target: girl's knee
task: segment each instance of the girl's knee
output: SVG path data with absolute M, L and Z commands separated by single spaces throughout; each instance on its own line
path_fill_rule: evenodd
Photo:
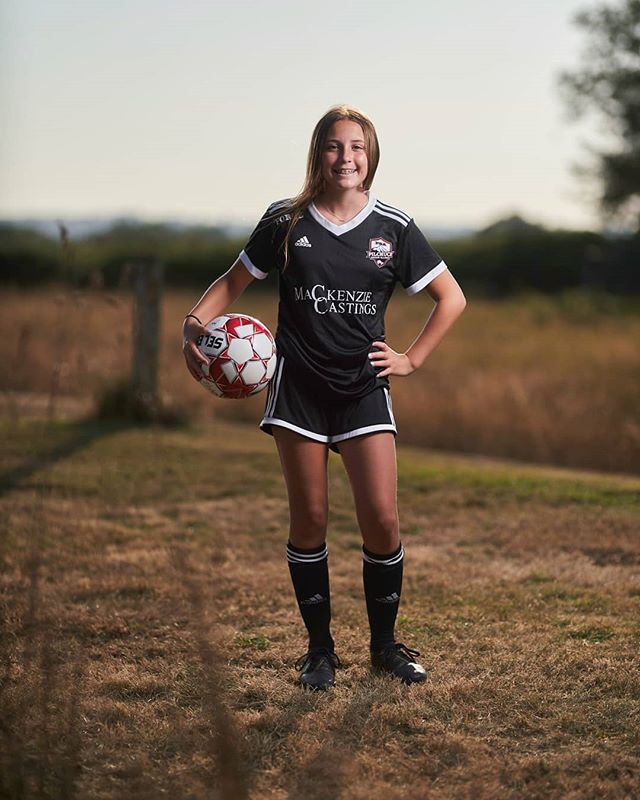
M 328 517 L 326 505 L 312 505 L 295 511 L 291 514 L 290 535 L 291 542 L 296 546 L 304 548 L 310 548 L 318 546 L 326 540 Z
M 374 552 L 384 554 L 396 549 L 399 543 L 399 523 L 397 510 L 394 506 L 393 508 L 387 508 L 377 509 L 375 514 L 371 514 L 368 521 L 362 527 L 362 534 L 366 546 Z

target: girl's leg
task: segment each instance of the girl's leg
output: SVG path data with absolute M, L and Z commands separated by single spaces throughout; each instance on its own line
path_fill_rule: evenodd
M 363 579 L 371 636 L 372 663 L 375 668 L 391 674 L 408 684 L 423 682 L 427 676 L 424 668 L 413 660 L 419 653 L 395 642 L 394 631 L 401 591 L 404 553 L 400 540 L 397 506 L 397 469 L 394 437 L 392 433 L 380 432 L 341 442 L 339 447 L 352 487 L 357 516 L 363 539 Z
M 364 588 L 371 631 L 371 650 L 378 651 L 394 642 L 394 630 L 402 586 L 402 547 L 400 543 L 400 528 L 398 519 L 396 451 L 393 433 L 371 433 L 340 443 L 340 452 L 351 483 L 358 521 L 364 542 L 363 553 L 363 572 Z
M 403 567 L 403 550 L 400 542 L 397 503 L 397 475 L 395 441 L 392 433 L 380 432 L 341 442 L 339 447 L 352 487 L 357 517 L 363 540 L 363 578 L 371 635 L 371 650 L 378 651 L 394 642 L 394 630 L 401 591 Z
M 379 432 L 340 442 L 338 446 L 351 484 L 358 522 L 366 548 L 376 553 L 385 554 L 397 550 L 400 544 L 397 504 L 397 475 L 395 439 L 391 432 Z
M 289 540 L 294 546 L 307 549 L 317 547 L 325 544 L 328 514 L 328 488 L 327 474 L 328 448 L 325 444 L 311 440 L 283 427 L 273 426 L 272 430 L 277 447 L 288 494 L 290 517 Z
M 283 427 L 273 426 L 273 432 L 279 454 L 288 494 L 290 515 L 289 541 L 287 547 L 287 556 L 292 580 L 301 615 L 308 630 L 310 650 L 321 648 L 333 651 L 334 645 L 330 632 L 330 600 L 326 537 L 328 510 L 327 470 L 328 452 L 327 445 L 313 441 Z

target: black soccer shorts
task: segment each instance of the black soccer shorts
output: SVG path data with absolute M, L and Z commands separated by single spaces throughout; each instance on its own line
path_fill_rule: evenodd
M 312 440 L 328 444 L 333 451 L 338 451 L 337 445 L 342 441 L 378 431 L 387 431 L 397 434 L 389 390 L 385 387 L 379 387 L 363 397 L 355 399 L 336 394 L 330 390 L 319 392 L 288 374 L 284 357 L 279 357 L 276 370 L 269 386 L 263 419 L 260 424 L 260 429 L 272 435 L 272 426 L 279 426 L 290 429 Z

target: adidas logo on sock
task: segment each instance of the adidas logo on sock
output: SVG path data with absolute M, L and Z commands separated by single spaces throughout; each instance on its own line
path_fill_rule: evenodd
M 388 604 L 395 603 L 399 601 L 399 596 L 395 591 L 393 593 L 385 597 L 376 598 L 377 602 Z
M 307 236 L 305 235 L 300 238 L 295 242 L 294 246 L 308 247 L 312 247 L 311 243 L 309 241 Z
M 317 593 L 305 600 L 301 600 L 300 603 L 302 605 L 312 605 L 321 603 L 327 600 L 321 594 Z

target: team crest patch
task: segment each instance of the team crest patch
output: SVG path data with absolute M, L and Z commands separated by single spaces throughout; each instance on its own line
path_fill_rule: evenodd
M 371 260 L 380 268 L 384 267 L 393 256 L 394 254 L 391 242 L 379 237 L 370 239 L 369 244 L 369 248 L 367 252 L 367 258 Z

